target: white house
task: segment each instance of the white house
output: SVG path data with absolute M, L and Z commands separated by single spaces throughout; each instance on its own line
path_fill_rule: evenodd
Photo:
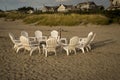
M 109 0 L 111 4 L 110 7 L 109 6 L 107 10 L 113 10 L 120 9 L 120 0 Z
M 120 0 L 110 0 L 113 7 L 114 6 L 120 6 Z
M 57 10 L 58 6 L 43 6 L 42 11 L 43 12 L 57 12 Z
M 72 5 L 68 5 L 60 4 L 60 5 L 57 10 L 59 12 L 67 12 L 72 10 L 73 6 Z
M 97 5 L 93 2 L 85 2 L 77 4 L 77 6 L 76 7 L 81 10 L 92 10 L 97 8 Z
M 33 10 L 29 10 L 29 11 L 26 12 L 30 14 L 34 13 L 34 11 Z

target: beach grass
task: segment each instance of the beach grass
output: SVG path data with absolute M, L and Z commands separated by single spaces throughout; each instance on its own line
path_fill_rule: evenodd
M 93 24 L 97 24 L 104 25 L 109 24 L 109 18 L 106 17 L 102 15 L 98 14 L 89 14 L 91 15 L 87 14 L 42 14 L 38 15 L 34 15 L 26 17 L 23 21 L 26 23 L 30 24 L 31 23 L 36 23 L 38 25 L 53 26 L 61 26 L 62 25 L 67 26 L 71 26 L 78 25 L 82 23 L 82 24 L 86 24 L 90 23 Z
M 83 24 L 87 24 L 91 23 L 89 24 L 102 25 L 107 25 L 113 23 L 117 23 L 119 24 L 120 23 L 120 19 L 119 15 L 117 18 L 114 14 L 114 16 L 112 15 L 109 14 L 111 13 L 99 14 L 86 14 L 70 13 L 67 14 L 63 13 L 54 13 L 50 14 L 46 13 L 40 14 L 29 14 L 17 12 L 1 12 L 0 14 L 0 18 L 5 18 L 5 20 L 10 19 L 13 21 L 16 20 L 20 19 L 27 24 L 30 24 L 35 23 L 36 25 L 51 26 L 73 26 Z

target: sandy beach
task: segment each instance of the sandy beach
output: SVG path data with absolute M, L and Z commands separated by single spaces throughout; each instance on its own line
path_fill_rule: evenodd
M 119 80 L 120 78 L 120 25 L 116 24 L 106 25 L 90 25 L 92 24 L 84 25 L 73 26 L 71 27 L 67 26 L 36 26 L 33 24 L 26 24 L 21 21 L 22 20 L 10 21 L 4 21 L 4 19 L 0 19 L 0 80 Z M 37 30 L 41 30 L 43 33 L 43 35 L 50 36 L 50 32 L 54 29 L 59 31 L 59 27 L 63 28 L 62 33 L 62 37 L 67 37 L 65 38 L 69 39 L 74 36 L 85 37 L 86 37 L 89 32 L 92 31 L 96 33 L 96 36 L 92 44 L 93 44 L 92 49 L 91 51 L 84 54 L 80 51 L 77 51 L 77 54 L 71 54 L 67 56 L 65 51 L 59 52 L 57 52 L 57 56 L 53 55 L 51 55 L 47 57 L 43 54 L 38 53 L 36 50 L 31 57 L 29 54 L 29 52 L 25 52 L 21 51 L 17 54 L 13 48 L 13 44 L 8 35 L 9 31 L 15 34 L 15 36 L 19 37 L 20 36 L 20 32 L 24 30 L 28 32 L 30 36 L 34 36 L 34 32 Z

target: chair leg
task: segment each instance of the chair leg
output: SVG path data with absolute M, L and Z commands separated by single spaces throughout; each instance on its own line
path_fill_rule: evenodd
M 20 49 L 25 48 L 22 46 L 20 47 L 18 47 L 16 51 L 18 53 Z
M 66 50 L 67 54 L 68 57 L 69 54 L 69 50 Z
M 14 49 L 17 50 L 17 45 L 14 45 Z
M 31 56 L 33 51 L 34 50 L 30 51 L 30 56 Z
M 38 46 L 39 54 L 40 52 L 40 47 Z
M 90 49 L 88 50 L 91 50 L 91 46 L 89 45 L 86 46 Z
M 30 52 L 30 56 L 31 56 L 33 52 L 36 48 L 32 49 Z
M 45 45 L 42 44 L 42 53 L 45 53 Z
M 45 50 L 45 57 L 47 57 L 47 50 Z
M 86 49 L 88 53 L 89 51 L 88 47 L 87 46 Z
M 57 55 L 56 52 L 57 51 L 53 51 L 55 52 L 55 57 Z
M 75 54 L 76 54 L 76 50 L 74 49 Z
M 42 53 L 45 53 L 45 49 L 42 49 Z
M 17 54 L 21 48 L 18 48 L 16 51 Z
M 82 52 L 85 53 L 84 48 L 81 48 Z

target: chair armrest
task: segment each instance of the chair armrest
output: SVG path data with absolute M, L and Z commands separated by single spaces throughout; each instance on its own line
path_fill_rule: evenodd
M 14 40 L 15 42 L 20 43 L 20 40 Z
M 49 36 L 49 38 L 56 38 L 59 43 L 60 37 L 60 36 L 55 37 Z
M 63 47 L 67 46 L 69 45 L 65 43 L 61 43 L 59 44 Z
M 79 38 L 79 43 L 83 43 L 86 42 L 87 38 Z
M 31 44 L 38 44 L 38 42 L 36 41 L 32 41 L 34 40 L 28 42 Z
M 36 37 L 29 37 L 28 36 L 29 40 L 33 40 L 36 41 Z
M 60 43 L 68 44 L 66 43 L 68 43 L 66 38 L 60 38 Z M 63 43 L 63 41 L 64 41 L 64 42 Z
M 47 40 L 47 36 L 43 36 L 38 38 L 37 39 L 38 42 L 45 41 Z
M 31 41 L 30 46 L 38 46 L 40 45 L 36 42 L 32 42 Z
M 79 41 L 82 41 L 88 39 L 86 38 L 79 38 Z
M 47 39 L 47 36 L 42 36 L 42 40 L 43 38 L 46 42 Z

